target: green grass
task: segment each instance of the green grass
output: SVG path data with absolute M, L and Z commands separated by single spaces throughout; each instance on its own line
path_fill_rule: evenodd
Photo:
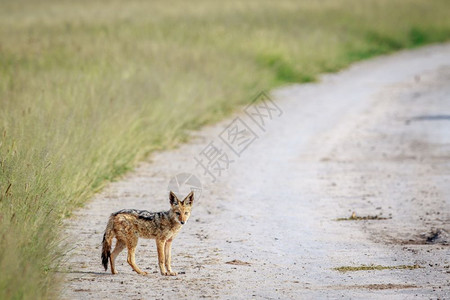
M 352 62 L 404 48 L 410 48 L 429 43 L 445 41 L 450 38 L 450 2 L 446 0 L 338 0 L 310 1 L 283 0 L 279 1 L 205 1 L 136 1 L 0 0 L 0 299 L 34 299 L 56 297 L 57 285 L 55 273 L 61 258 L 60 236 L 61 222 L 76 207 L 81 205 L 108 182 L 128 170 L 154 150 L 171 148 L 187 139 L 187 131 L 221 119 L 239 106 L 249 102 L 258 91 L 289 83 L 314 81 L 320 73 L 339 70 Z
M 424 268 L 418 265 L 404 265 L 392 266 L 372 265 L 363 265 L 359 266 L 343 266 L 332 269 L 334 270 L 342 272 L 364 271 L 379 270 L 387 270 L 404 269 L 411 270 L 420 268 Z
M 371 220 L 386 220 L 391 218 L 382 217 L 381 215 L 374 215 L 358 216 L 354 211 L 350 217 L 340 218 L 335 219 L 335 221 L 352 221 Z

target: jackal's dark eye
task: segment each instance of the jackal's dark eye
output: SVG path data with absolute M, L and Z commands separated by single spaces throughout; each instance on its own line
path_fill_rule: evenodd
M 190 213 L 186 212 L 185 211 L 185 215 L 188 215 Z
M 180 216 L 180 212 L 176 212 L 176 215 L 179 216 Z

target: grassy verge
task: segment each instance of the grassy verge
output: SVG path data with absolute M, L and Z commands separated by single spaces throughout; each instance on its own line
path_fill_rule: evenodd
M 292 82 L 306 82 L 314 80 L 319 73 L 335 71 L 355 61 L 401 49 L 448 40 L 450 36 L 450 2 L 446 0 L 340 0 L 306 1 L 287 0 L 275 1 L 205 1 L 132 1 L 4 0 L 0 2 L 0 271 L 0 298 L 46 298 L 55 296 L 54 271 L 59 261 L 58 232 L 61 220 L 107 182 L 128 170 L 153 150 L 170 148 L 186 139 L 186 131 L 223 118 L 238 106 L 246 103 L 259 91 Z

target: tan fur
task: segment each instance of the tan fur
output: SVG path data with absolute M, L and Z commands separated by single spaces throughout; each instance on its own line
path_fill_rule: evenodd
M 133 269 L 139 274 L 146 275 L 147 273 L 143 271 L 136 265 L 135 258 L 135 250 L 138 242 L 138 238 L 155 239 L 157 248 L 159 268 L 162 275 L 178 275 L 171 268 L 171 247 L 173 239 L 175 238 L 182 226 L 189 218 L 194 198 L 193 191 L 181 202 L 172 191 L 169 197 L 171 207 L 169 211 L 155 213 L 146 211 L 130 209 L 122 210 L 112 214 L 109 219 L 105 232 L 102 245 L 102 262 L 106 271 L 109 259 L 112 274 L 118 274 L 115 265 L 115 260 L 122 250 L 126 247 L 128 251 L 127 261 Z M 110 252 L 112 243 L 114 236 L 117 240 L 116 245 L 112 253 Z

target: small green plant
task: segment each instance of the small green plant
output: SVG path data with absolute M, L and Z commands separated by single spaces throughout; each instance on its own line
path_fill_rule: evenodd
M 402 269 L 406 269 L 410 270 L 414 269 L 423 268 L 419 265 L 406 265 L 392 266 L 372 265 L 363 265 L 359 266 L 343 266 L 334 268 L 332 269 L 341 272 L 365 271 L 378 270 L 387 270 Z
M 383 217 L 380 215 L 376 215 L 358 216 L 354 211 L 351 216 L 346 218 L 338 218 L 334 220 L 339 221 L 352 221 L 371 220 L 386 220 L 390 218 Z

